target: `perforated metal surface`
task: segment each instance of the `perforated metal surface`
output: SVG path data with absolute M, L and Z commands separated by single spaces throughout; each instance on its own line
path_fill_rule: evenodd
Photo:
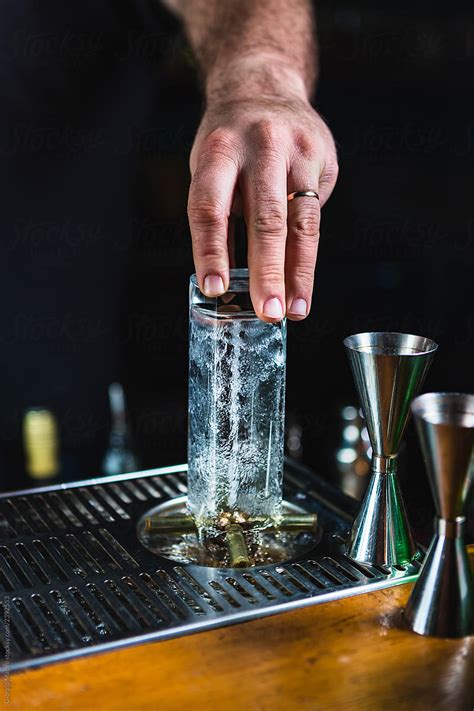
M 343 555 L 341 542 L 349 527 L 355 504 L 306 470 L 287 463 L 285 479 L 285 498 L 310 511 L 316 511 L 324 530 L 323 540 L 314 550 L 311 557 L 287 563 L 243 570 L 213 569 L 191 565 L 183 566 L 153 555 L 141 546 L 136 535 L 136 522 L 145 511 L 158 503 L 186 493 L 186 466 L 180 466 L 0 496 L 0 634 L 2 658 L 8 658 L 11 669 L 18 669 L 110 648 L 176 636 L 355 594 L 416 579 L 421 563 L 392 571 L 355 564 Z

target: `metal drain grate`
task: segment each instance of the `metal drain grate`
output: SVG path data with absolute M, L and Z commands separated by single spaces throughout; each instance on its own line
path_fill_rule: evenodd
M 355 503 L 300 466 L 286 463 L 285 498 L 308 510 L 317 512 L 324 530 L 323 540 L 314 550 L 311 558 L 246 570 L 213 569 L 190 565 L 183 566 L 153 555 L 142 547 L 136 536 L 136 522 L 147 509 L 186 492 L 186 466 L 179 466 L 0 496 L 0 651 L 13 670 L 135 643 L 167 638 L 389 586 L 416 579 L 421 563 L 392 571 L 354 563 L 343 555 L 341 544 L 354 513 Z

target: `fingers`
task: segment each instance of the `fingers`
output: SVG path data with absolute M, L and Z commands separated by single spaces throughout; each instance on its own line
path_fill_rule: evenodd
M 313 190 L 318 193 L 319 199 L 312 197 L 298 197 L 288 203 L 288 230 L 285 271 L 287 317 L 292 320 L 301 320 L 308 315 L 311 305 L 315 268 L 319 243 L 321 208 L 328 199 L 336 183 L 338 172 L 337 156 L 330 131 L 323 124 L 321 131 L 326 137 L 325 148 L 316 145 L 311 137 L 300 135 L 298 149 L 291 164 L 288 179 L 288 193 L 299 190 Z
M 298 197 L 288 203 L 288 233 L 286 249 L 285 274 L 286 288 L 286 308 L 288 318 L 292 320 L 300 320 L 306 317 L 310 311 L 319 238 L 320 216 L 320 200 L 315 197 Z M 302 164 L 293 167 L 288 178 L 288 192 L 299 190 L 313 190 L 319 193 L 319 164 L 315 162 Z
M 206 295 L 211 297 L 220 295 L 228 289 L 229 281 L 229 256 L 228 237 L 229 219 L 236 182 L 239 171 L 239 155 L 237 147 L 228 132 L 219 129 L 210 133 L 204 141 L 198 158 L 197 167 L 193 175 L 189 194 L 188 213 L 192 239 L 194 261 L 199 287 Z
M 251 299 L 256 313 L 264 321 L 276 322 L 286 315 L 291 319 L 300 320 L 309 315 L 319 237 L 320 209 L 333 190 L 337 177 L 337 158 L 329 130 L 323 124 L 319 138 L 327 133 L 325 142 L 317 141 L 311 133 L 283 131 L 270 120 L 264 120 L 252 125 L 243 138 L 241 133 L 224 128 L 215 129 L 193 148 L 192 163 L 195 168 L 190 189 L 188 209 L 197 279 L 201 290 L 210 297 L 222 295 L 229 287 L 229 267 L 233 262 L 233 229 L 230 214 L 241 202 L 247 227 Z M 312 197 L 300 197 L 287 204 L 288 192 L 311 189 L 319 193 L 320 201 Z
M 333 191 L 337 180 L 339 170 L 338 169 L 337 157 L 334 149 L 325 161 L 324 168 L 320 176 L 319 183 L 319 188 L 318 192 L 320 197 L 320 207 L 323 207 Z
M 285 249 L 287 230 L 287 168 L 285 156 L 280 154 L 270 128 L 263 123 L 256 138 L 254 158 L 242 176 L 242 186 L 244 209 L 248 238 L 248 260 L 250 279 L 250 291 L 255 313 L 265 321 L 274 322 L 282 319 L 285 313 Z

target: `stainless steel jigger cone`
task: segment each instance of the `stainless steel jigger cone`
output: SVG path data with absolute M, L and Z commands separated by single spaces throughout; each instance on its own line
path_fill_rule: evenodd
M 412 406 L 437 512 L 435 523 L 435 533 L 418 579 L 413 590 L 405 612 L 405 616 L 413 630 L 419 634 L 446 637 L 460 637 L 474 633 L 474 604 L 472 576 L 463 536 L 465 520 L 463 511 L 472 477 L 470 473 L 474 450 L 474 395 L 455 393 L 429 393 L 416 398 Z
M 396 473 L 397 469 L 397 457 L 401 440 L 408 418 L 411 401 L 420 389 L 438 345 L 430 339 L 415 335 L 385 332 L 353 334 L 344 340 L 365 419 L 372 448 L 372 475 L 358 515 L 354 523 L 346 548 L 347 554 L 355 560 L 372 564 L 390 566 L 406 564 L 413 559 L 416 551 Z

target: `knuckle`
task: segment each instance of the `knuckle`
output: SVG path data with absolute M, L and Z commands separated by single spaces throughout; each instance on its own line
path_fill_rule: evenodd
M 263 289 L 265 291 L 271 290 L 271 287 L 281 284 L 284 279 L 284 271 L 283 266 L 278 264 L 266 263 L 262 268 L 259 277 L 259 284 Z
M 192 236 L 192 242 L 193 250 L 198 257 L 205 261 L 220 261 L 225 260 L 227 253 L 227 243 L 222 233 L 213 233 L 206 230 L 194 232 Z
M 256 212 L 253 218 L 253 227 L 257 236 L 267 235 L 276 236 L 285 236 L 287 231 L 287 217 L 281 206 L 277 205 L 267 205 Z
M 304 132 L 299 132 L 295 137 L 294 141 L 296 149 L 301 157 L 311 160 L 315 158 L 318 152 L 318 148 L 317 143 L 314 137 Z
M 280 153 L 279 148 L 281 144 L 281 131 L 274 121 L 268 120 L 263 120 L 255 124 L 254 129 L 258 144 L 262 152 L 269 153 Z
M 216 202 L 190 199 L 188 207 L 188 215 L 191 225 L 198 227 L 221 227 L 225 222 L 226 217 L 225 212 L 222 206 Z
M 333 160 L 326 163 L 323 171 L 322 178 L 325 181 L 331 184 L 335 184 L 339 173 L 339 167 L 338 163 L 336 159 Z
M 319 238 L 319 218 L 315 215 L 306 215 L 298 218 L 292 223 L 291 228 L 292 233 L 297 240 L 306 241 L 317 242 Z
M 234 159 L 237 149 L 237 141 L 233 132 L 226 128 L 218 127 L 208 134 L 203 143 L 202 153 L 201 154 L 202 158 L 220 156 L 229 159 Z
M 314 259 L 310 259 L 299 264 L 294 268 L 292 276 L 293 280 L 297 283 L 304 286 L 309 287 L 313 284 L 314 278 L 314 274 L 315 264 Z
M 209 266 L 214 263 L 218 264 L 225 263 L 227 255 L 226 249 L 222 243 L 215 240 L 210 240 L 205 238 L 193 237 L 193 247 L 198 257 Z

